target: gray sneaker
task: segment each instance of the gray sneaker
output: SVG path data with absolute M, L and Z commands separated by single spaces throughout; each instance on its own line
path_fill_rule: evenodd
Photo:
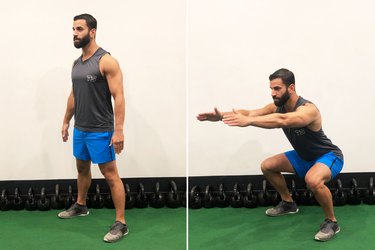
M 340 228 L 336 221 L 334 222 L 328 219 L 324 219 L 326 220 L 320 225 L 320 230 L 315 236 L 315 240 L 322 241 L 327 241 L 331 239 L 336 234 L 340 232 Z
M 295 202 L 289 203 L 290 202 L 281 201 L 278 205 L 272 208 L 267 209 L 265 213 L 266 213 L 266 215 L 274 217 L 276 216 L 280 216 L 288 214 L 293 214 L 298 212 L 299 210 Z
M 123 224 L 119 221 L 115 221 L 115 223 L 111 226 L 110 230 L 104 237 L 104 241 L 107 242 L 111 243 L 115 242 L 119 240 L 128 234 L 129 232 L 128 228 L 126 224 Z
M 81 216 L 85 216 L 89 215 L 89 212 L 87 206 L 80 205 L 76 203 L 74 203 L 70 208 L 66 210 L 59 213 L 58 216 L 59 217 L 63 219 L 73 218 L 74 217 Z

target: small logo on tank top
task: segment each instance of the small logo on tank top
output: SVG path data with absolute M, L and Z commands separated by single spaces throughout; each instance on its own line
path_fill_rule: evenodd
M 89 75 L 87 75 L 87 82 L 91 82 L 92 83 L 96 82 L 97 78 L 97 76 Z
M 303 129 L 297 129 L 293 132 L 295 132 L 297 136 L 301 136 L 305 134 L 306 133 L 305 129 L 301 128 Z

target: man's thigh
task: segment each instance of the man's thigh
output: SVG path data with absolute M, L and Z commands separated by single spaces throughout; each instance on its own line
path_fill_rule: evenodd
M 285 153 L 282 153 L 275 155 L 264 160 L 262 164 L 264 166 L 268 169 L 273 171 L 276 172 L 282 172 L 295 173 L 295 171 L 291 163 L 286 156 Z

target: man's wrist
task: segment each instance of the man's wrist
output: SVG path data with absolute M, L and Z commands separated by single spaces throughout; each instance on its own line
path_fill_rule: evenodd
M 251 126 L 253 121 L 253 119 L 252 118 L 247 116 L 247 126 Z

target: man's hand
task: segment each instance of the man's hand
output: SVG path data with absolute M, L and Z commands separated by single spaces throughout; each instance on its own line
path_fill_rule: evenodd
M 109 146 L 110 146 L 114 145 L 114 149 L 116 154 L 120 154 L 124 147 L 124 136 L 123 131 L 115 130 L 115 131 L 111 139 L 111 142 Z
M 214 111 L 215 112 L 202 113 L 197 115 L 199 116 L 195 117 L 200 121 L 212 121 L 214 122 L 219 121 L 223 119 L 223 115 L 215 106 Z
M 233 113 L 225 114 L 223 118 L 223 122 L 228 125 L 230 126 L 234 126 L 245 127 L 250 125 L 250 121 L 251 117 L 247 116 L 244 115 L 238 112 L 234 109 L 233 108 Z
M 68 141 L 69 133 L 68 131 L 69 127 L 69 123 L 63 123 L 62 129 L 61 134 L 62 132 L 62 136 L 63 142 L 64 142 Z

